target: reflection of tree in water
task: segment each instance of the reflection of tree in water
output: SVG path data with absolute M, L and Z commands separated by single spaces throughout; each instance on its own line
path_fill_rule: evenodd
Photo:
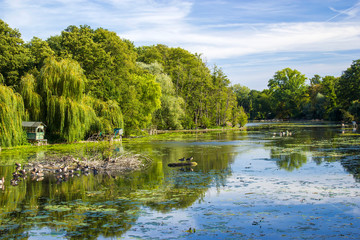
M 185 208 L 191 205 L 198 200 L 202 200 L 208 188 L 212 186 L 220 187 L 225 185 L 227 177 L 231 174 L 230 164 L 234 161 L 234 146 L 213 144 L 205 145 L 197 145 L 190 142 L 174 146 L 166 142 L 162 146 L 151 143 L 139 144 L 141 149 L 135 152 L 145 153 L 155 160 L 153 166 L 145 172 L 139 172 L 124 176 L 91 175 L 74 177 L 60 184 L 56 184 L 56 179 L 52 176 L 47 177 L 41 182 L 35 182 L 28 179 L 15 187 L 7 185 L 4 191 L 0 193 L 0 203 L 2 207 L 0 211 L 0 238 L 26 238 L 28 232 L 34 229 L 40 229 L 45 227 L 64 234 L 69 238 L 74 239 L 84 238 L 95 239 L 102 235 L 108 237 L 119 237 L 134 224 L 141 213 L 140 210 L 141 206 L 147 206 L 157 211 L 166 212 L 172 209 Z M 174 169 L 167 166 L 168 162 L 173 162 L 184 156 L 186 157 L 193 156 L 198 165 L 192 169 Z M 0 168 L 0 173 L 10 180 L 13 167 Z M 220 134 L 219 137 L 230 140 L 236 135 Z M 202 136 L 197 140 L 201 140 Z
M 327 154 L 327 149 L 332 149 L 337 152 L 333 139 L 338 137 L 337 127 L 333 127 L 333 128 L 320 125 L 315 125 L 313 126 L 306 123 L 302 124 L 285 127 L 283 126 L 278 127 L 274 125 L 269 132 L 273 132 L 277 133 L 286 131 L 287 130 L 294 131 L 291 137 L 278 137 L 278 135 L 270 141 L 264 145 L 270 149 L 271 158 L 276 159 L 276 163 L 279 168 L 291 171 L 301 168 L 307 161 L 307 153 L 312 153 L 316 152 L 317 155 L 321 153 L 322 156 L 312 156 L 312 160 L 318 164 L 320 164 L 325 160 L 330 161 L 335 159 Z M 323 151 L 325 155 L 322 155 Z
M 348 173 L 352 174 L 356 182 L 360 182 L 360 159 L 346 158 L 348 159 L 342 159 L 340 162 L 343 167 Z
M 82 238 L 95 239 L 102 235 L 109 237 L 119 236 L 130 228 L 133 223 L 135 223 L 139 214 L 139 203 L 127 198 L 130 193 L 139 189 L 150 189 L 154 188 L 154 182 L 161 184 L 162 177 L 157 174 L 151 174 L 151 172 L 158 172 L 158 166 L 155 164 L 148 174 L 138 172 L 128 177 L 121 177 L 102 175 L 92 175 L 75 177 L 66 182 L 57 185 L 54 176 L 44 178 L 46 179 L 42 182 L 34 182 L 29 179 L 15 187 L 11 186 L 6 186 L 5 190 L 0 193 L 0 203 L 2 207 L 0 211 L 0 236 L 4 238 L 15 238 L 26 237 L 26 232 L 34 228 L 49 227 L 56 230 L 66 231 L 66 237 L 77 239 Z
M 165 178 L 164 183 L 161 187 L 150 194 L 157 197 L 148 198 L 145 202 L 146 205 L 158 211 L 167 212 L 173 209 L 185 208 L 191 206 L 195 201 L 203 199 L 208 188 L 214 185 L 218 188 L 225 185 L 227 177 L 231 174 L 230 164 L 234 162 L 235 156 L 233 153 L 234 146 L 230 145 L 221 146 L 213 145 L 209 145 L 203 146 L 192 147 L 191 152 L 195 162 L 200 164 L 192 169 L 180 168 L 171 168 L 164 165 Z M 181 156 L 187 156 L 183 154 L 188 154 L 189 150 L 184 146 L 180 155 L 181 149 L 176 149 L 177 153 L 175 161 Z M 166 162 L 171 162 L 175 160 L 171 160 Z
M 303 154 L 297 152 L 289 153 L 284 153 L 280 150 L 276 150 L 272 149 L 270 155 L 270 157 L 277 160 L 276 163 L 279 168 L 284 169 L 288 171 L 293 171 L 293 170 L 301 168 L 307 161 L 307 156 Z

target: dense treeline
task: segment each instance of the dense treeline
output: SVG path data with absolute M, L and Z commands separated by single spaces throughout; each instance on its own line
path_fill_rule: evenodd
M 268 88 L 262 91 L 252 90 L 244 86 L 238 84 L 234 85 L 234 90 L 239 104 L 244 107 L 245 111 L 249 114 L 250 119 L 271 119 L 275 118 L 286 119 L 315 119 L 350 122 L 351 121 L 360 121 L 360 60 L 355 60 L 352 64 L 340 77 L 328 76 L 323 77 L 316 75 L 310 79 L 309 84 L 306 84 L 306 77 L 298 71 L 288 68 L 276 72 L 273 78 L 268 81 Z
M 193 54 L 181 48 L 171 48 L 161 45 L 136 48 L 130 41 L 122 39 L 113 32 L 100 28 L 95 30 L 87 26 L 70 26 L 59 35 L 50 37 L 45 41 L 35 37 L 28 44 L 22 40 L 19 31 L 8 26 L 4 21 L 0 20 L 0 146 L 19 145 L 26 140 L 21 128 L 21 121 L 43 121 L 47 126 L 47 137 L 53 140 L 71 142 L 84 139 L 95 132 L 112 132 L 114 128 L 124 128 L 127 134 L 138 134 L 149 128 L 166 129 L 201 128 L 230 125 L 245 125 L 248 117 L 237 100 L 234 88 L 230 86 L 230 81 L 220 68 L 216 67 L 210 70 L 199 54 Z
M 27 139 L 21 129 L 21 121 L 43 121 L 47 126 L 47 137 L 53 140 L 71 142 L 84 139 L 96 132 L 111 133 L 114 128 L 124 128 L 127 135 L 144 133 L 148 129 L 183 129 L 204 128 L 220 126 L 244 126 L 248 119 L 318 119 L 338 121 L 360 121 L 360 60 L 356 60 L 340 77 L 314 75 L 307 84 L 307 78 L 297 70 L 286 68 L 275 73 L 272 79 L 268 80 L 268 88 L 262 91 L 252 90 L 239 84 L 230 85 L 230 81 L 220 67 L 209 68 L 199 54 L 193 54 L 181 48 L 172 48 L 162 45 L 135 47 L 132 42 L 120 38 L 113 32 L 100 28 L 94 30 L 88 26 L 70 26 L 56 36 L 51 36 L 45 41 L 35 37 L 28 44 L 22 40 L 19 31 L 10 27 L 0 19 L 0 146 L 10 146 L 22 144 Z

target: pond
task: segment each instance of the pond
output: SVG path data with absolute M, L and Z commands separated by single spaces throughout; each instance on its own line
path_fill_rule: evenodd
M 50 176 L 41 181 L 27 179 L 14 186 L 9 183 L 16 161 L 25 162 L 30 158 L 42 158 L 49 153 L 70 154 L 82 154 L 89 147 L 85 144 L 77 144 L 71 147 L 53 146 L 31 148 L 25 151 L 3 150 L 0 154 L 0 177 L 5 175 L 6 183 L 4 190 L 0 190 L 0 239 L 207 239 L 360 239 L 360 135 L 351 128 L 342 128 L 338 125 L 306 123 L 278 123 L 255 125 L 245 131 L 224 131 L 203 133 L 171 134 L 143 139 L 128 140 L 116 146 L 115 150 L 145 154 L 155 161 L 147 171 L 120 176 L 95 174 L 84 175 L 80 174 L 60 183 Z M 198 164 L 194 167 L 170 168 L 166 164 L 191 155 Z

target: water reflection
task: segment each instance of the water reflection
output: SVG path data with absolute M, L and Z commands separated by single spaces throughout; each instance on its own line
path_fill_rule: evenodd
M 0 154 L 3 163 L 0 167 L 0 177 L 4 176 L 6 181 L 4 190 L 0 190 L 0 239 L 15 238 L 26 238 L 32 235 L 42 236 L 47 234 L 72 239 L 86 238 L 95 239 L 102 237 L 121 237 L 134 226 L 150 211 L 165 215 L 173 212 L 185 211 L 195 206 L 211 216 L 210 212 L 216 207 L 209 205 L 207 194 L 215 190 L 219 196 L 224 196 L 224 190 L 231 187 L 242 189 L 242 194 L 249 200 L 261 205 L 265 209 L 266 205 L 261 196 L 266 193 L 255 193 L 261 186 L 256 181 L 256 176 L 267 174 L 277 168 L 291 172 L 313 162 L 320 166 L 324 163 L 340 160 L 343 167 L 359 181 L 360 164 L 357 157 L 359 148 L 357 136 L 339 137 L 340 133 L 339 128 L 283 126 L 279 124 L 274 128 L 264 127 L 256 128 L 243 132 L 223 132 L 188 134 L 169 136 L 170 140 L 157 140 L 122 144 L 115 147 L 118 152 L 129 151 L 146 154 L 154 160 L 154 164 L 145 172 L 138 172 L 124 176 L 110 175 L 78 175 L 58 185 L 55 176 L 47 176 L 39 183 L 28 178 L 16 186 L 10 186 L 9 180 L 14 169 L 14 162 L 19 160 L 25 162 L 29 157 L 43 159 L 50 149 L 40 148 L 37 152 L 33 150 L 17 154 Z M 169 168 L 167 163 L 176 162 L 179 158 L 193 156 L 198 165 L 195 167 Z M 282 137 L 273 137 L 273 132 L 285 131 L 289 129 L 294 133 L 290 136 Z M 81 155 L 88 151 L 89 147 L 75 147 L 69 151 Z M 271 178 L 273 188 L 278 187 L 278 192 L 285 191 L 275 184 L 284 184 L 284 180 Z M 237 203 L 238 212 L 245 212 L 250 207 L 242 202 Z M 303 200 L 294 189 L 291 195 Z M 35 229 L 47 229 L 43 234 Z M 231 214 L 228 203 L 224 208 Z M 221 221 L 232 215 L 221 216 Z M 51 148 L 50 152 L 56 152 L 56 148 Z M 303 182 L 294 183 L 302 187 Z M 272 160 L 266 163 L 260 159 Z M 315 196 L 315 190 L 308 189 Z M 260 150 L 256 156 L 256 149 Z M 274 200 L 278 196 L 271 196 Z M 287 201 L 286 197 L 280 201 Z M 67 152 L 63 149 L 60 153 Z M 239 221 L 234 219 L 233 223 Z
M 360 182 L 360 160 L 358 156 L 357 155 L 356 159 L 352 158 L 349 158 L 341 160 L 341 164 L 347 172 L 348 172 L 353 175 L 354 179 L 358 182 Z
M 139 172 L 125 176 L 91 175 L 75 176 L 59 184 L 54 176 L 45 176 L 44 181 L 38 182 L 27 179 L 23 181 L 17 186 L 10 186 L 8 182 L 15 167 L 11 165 L 0 167 L 0 176 L 5 176 L 6 180 L 5 190 L 0 193 L 1 215 L 0 238 L 17 237 L 27 237 L 28 233 L 35 228 L 41 229 L 47 226 L 57 234 L 62 233 L 64 237 L 95 239 L 100 236 L 111 237 L 120 236 L 134 224 L 141 213 L 141 208 L 145 206 L 160 212 L 168 212 L 174 209 L 186 208 L 190 206 L 196 201 L 203 198 L 206 191 L 213 183 L 218 186 L 225 186 L 226 178 L 230 173 L 229 166 L 234 159 L 234 155 L 228 154 L 233 151 L 234 146 L 230 145 L 217 147 L 178 143 L 173 146 L 160 142 L 156 144 L 129 144 L 126 150 L 146 153 L 156 161 L 146 172 Z M 174 161 L 181 156 L 191 156 L 200 164 L 192 169 L 186 168 L 168 168 L 167 163 Z M 117 146 L 115 150 L 122 151 L 123 146 Z M 24 158 L 34 158 L 35 154 L 30 154 Z M 43 158 L 45 153 L 39 152 L 38 157 Z
M 307 156 L 303 154 L 299 153 L 296 153 L 282 154 L 277 151 L 272 150 L 270 155 L 272 159 L 276 159 L 277 160 L 276 163 L 279 168 L 284 169 L 288 171 L 293 171 L 293 170 L 301 168 L 303 165 L 307 163 Z

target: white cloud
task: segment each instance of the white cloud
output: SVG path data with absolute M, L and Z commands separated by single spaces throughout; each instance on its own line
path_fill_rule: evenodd
M 162 43 L 171 45 L 178 43 L 190 50 L 194 52 L 201 52 L 208 58 L 212 60 L 261 53 L 295 51 L 313 51 L 317 52 L 324 51 L 340 51 L 360 48 L 360 24 L 356 22 L 336 23 L 321 23 L 312 22 L 308 23 L 291 23 L 269 24 L 256 24 L 242 25 L 235 29 L 210 30 L 198 29 L 195 27 L 189 27 L 180 31 L 178 30 L 158 28 L 130 31 L 125 34 L 126 37 L 136 42 L 142 42 L 145 38 L 147 42 Z M 252 28 L 258 29 L 255 32 Z
M 26 0 L 6 0 L 0 4 L 0 12 L 4 20 L 13 27 L 19 28 L 23 34 L 25 40 L 29 40 L 33 37 L 28 34 L 33 28 L 37 29 L 37 36 L 41 35 L 45 36 L 49 29 L 56 29 L 59 33 L 65 28 L 70 25 L 80 25 L 87 24 L 95 28 L 100 27 L 108 28 L 110 30 L 115 31 L 122 35 L 122 32 L 132 29 L 151 29 L 160 26 L 164 26 L 176 28 L 180 26 L 182 21 L 188 14 L 191 9 L 192 4 L 190 2 L 177 0 L 160 2 L 152 0 L 131 1 L 117 0 L 92 1 L 88 0 L 58 0 L 50 2 L 45 0 L 32 1 Z
M 212 63 L 217 62 L 222 62 L 226 64 L 222 69 L 230 71 L 229 76 L 233 82 L 241 81 L 239 70 L 243 71 L 252 82 L 266 82 L 276 71 L 288 66 L 280 66 L 288 61 L 275 59 L 280 59 L 279 54 L 284 53 L 305 52 L 308 56 L 316 59 L 318 54 L 325 52 L 354 51 L 358 52 L 360 48 L 360 1 L 345 10 L 333 9 L 334 16 L 329 19 L 327 14 L 323 22 L 303 19 L 299 19 L 295 22 L 293 18 L 280 18 L 279 16 L 301 15 L 305 10 L 293 11 L 303 2 L 286 0 L 278 1 L 233 1 L 215 0 L 211 1 L 177 0 L 168 1 L 158 0 L 139 0 L 135 1 L 127 0 L 36 0 L 0 0 L 0 17 L 13 28 L 18 28 L 27 42 L 34 36 L 45 39 L 50 36 L 58 34 L 69 25 L 89 25 L 94 28 L 101 27 L 117 32 L 120 37 L 134 41 L 136 45 L 148 45 L 160 43 L 173 47 L 182 47 L 194 53 L 200 53 Z M 344 67 L 344 58 L 341 63 L 331 62 L 316 62 L 318 69 L 326 69 L 330 72 L 337 66 Z M 253 56 L 260 56 L 260 63 L 264 56 L 274 58 L 260 64 L 254 60 L 246 61 Z M 300 67 L 304 65 L 297 56 L 289 60 L 292 64 Z M 264 20 L 264 15 L 274 17 L 269 21 Z M 308 69 L 316 65 L 309 63 L 304 69 Z M 354 55 L 347 58 L 353 60 L 358 58 Z M 234 67 L 238 63 L 248 66 Z M 205 9 L 211 12 L 198 12 Z
M 5 21 L 21 30 L 26 29 L 39 29 L 37 35 L 44 34 L 51 29 L 58 29 L 58 33 L 69 25 L 76 25 L 87 24 L 94 27 L 103 27 L 116 32 L 122 37 L 128 38 L 138 44 L 149 43 L 162 43 L 172 46 L 179 46 L 184 47 L 193 52 L 203 53 L 208 59 L 213 60 L 266 52 L 307 51 L 340 51 L 360 48 L 360 22 L 292 22 L 247 24 L 243 23 L 222 24 L 211 26 L 201 27 L 193 25 L 187 19 L 192 9 L 193 4 L 188 1 L 165 1 L 143 0 L 139 1 L 119 0 L 108 0 L 100 2 L 81 0 L 58 0 L 50 3 L 44 0 L 33 1 L 27 0 L 7 0 L 1 5 L 5 6 Z M 284 1 L 282 9 L 278 4 L 272 5 L 268 3 L 256 2 L 257 3 L 242 4 L 234 7 L 253 12 L 261 7 L 257 4 L 263 3 L 262 11 L 283 11 L 288 8 Z M 339 14 L 356 15 L 355 10 L 359 8 L 359 3 Z M 26 40 L 30 40 L 31 36 L 26 34 Z

